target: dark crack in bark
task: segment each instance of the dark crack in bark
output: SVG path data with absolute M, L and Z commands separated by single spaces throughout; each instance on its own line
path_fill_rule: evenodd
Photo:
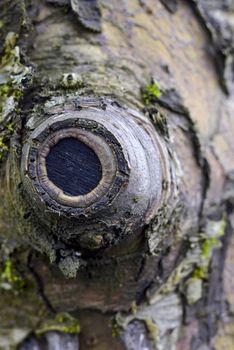
M 165 7 L 169 12 L 173 14 L 176 13 L 178 4 L 177 5 L 177 0 L 160 0 L 160 1 Z
M 95 32 L 100 32 L 101 30 L 101 20 L 100 22 L 101 14 L 97 0 L 92 0 L 88 1 L 84 0 L 71 0 L 71 6 L 73 11 L 78 15 L 78 19 L 84 27 Z
M 214 54 L 220 74 L 220 81 L 223 88 L 226 93 L 230 94 L 234 91 L 234 23 L 232 17 L 233 15 L 234 5 L 233 1 L 223 0 L 218 1 L 208 0 L 193 0 L 193 1 L 200 16 L 211 36 L 213 44 Z
M 45 294 L 44 291 L 44 287 L 40 277 L 36 271 L 35 270 L 32 263 L 33 252 L 32 251 L 29 253 L 28 260 L 28 268 L 33 278 L 34 279 L 38 289 L 38 293 L 41 298 L 43 301 L 46 307 L 50 313 L 55 314 L 55 311 L 49 300 Z

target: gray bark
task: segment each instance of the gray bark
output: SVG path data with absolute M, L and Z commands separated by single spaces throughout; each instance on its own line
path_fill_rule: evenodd
M 0 112 L 0 264 L 0 349 L 98 349 L 215 350 L 232 349 L 234 345 L 233 254 L 233 199 L 234 150 L 233 47 L 234 42 L 233 5 L 231 1 L 161 1 L 157 0 L 121 1 L 25 1 L 0 0 Z M 130 206 L 129 217 L 124 217 L 130 194 L 117 197 L 113 222 L 108 210 L 99 212 L 92 224 L 93 229 L 78 243 L 83 255 L 81 260 L 76 246 L 70 243 L 75 223 L 68 217 L 54 220 L 50 204 L 40 205 L 24 178 L 24 152 L 40 125 L 52 122 L 61 114 L 80 118 L 90 112 L 107 120 L 106 125 L 126 123 L 125 133 L 137 121 L 138 127 L 132 141 L 126 137 L 130 144 L 142 144 L 148 161 L 147 169 L 143 168 L 141 178 L 149 173 L 151 188 L 142 204 L 137 195 Z M 158 168 L 164 164 L 168 178 L 157 187 L 152 172 L 159 157 Z M 121 229 L 121 237 L 111 231 L 104 234 L 97 224 L 99 220 Z M 135 145 L 132 152 L 137 169 L 142 158 Z M 163 151 L 156 156 L 154 148 L 156 144 Z M 103 234 L 106 246 L 99 247 Z M 88 246 L 88 254 L 81 249 Z M 145 143 L 146 133 L 150 139 Z

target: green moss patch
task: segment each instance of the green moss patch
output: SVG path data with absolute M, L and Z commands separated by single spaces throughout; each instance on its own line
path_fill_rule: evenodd
M 152 82 L 152 83 L 146 86 L 142 89 L 141 94 L 142 100 L 145 105 L 150 105 L 148 104 L 153 103 L 157 101 L 161 96 L 161 91 L 157 83 L 156 82 Z
M 13 263 L 12 260 L 8 259 L 7 259 L 0 274 L 0 287 L 1 289 L 10 290 L 17 290 L 17 291 L 23 288 L 24 286 L 24 281 L 15 268 Z
M 34 332 L 39 336 L 49 331 L 57 331 L 70 334 L 76 334 L 80 332 L 80 326 L 77 321 L 77 320 L 67 313 L 58 313 L 54 319 L 52 319 L 48 320 L 44 323 Z

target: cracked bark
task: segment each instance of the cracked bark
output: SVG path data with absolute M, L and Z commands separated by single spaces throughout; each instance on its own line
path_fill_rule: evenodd
M 232 33 L 231 20 L 233 14 L 228 12 L 221 18 L 223 1 L 206 8 L 203 2 L 196 1 L 196 11 L 187 0 L 170 1 L 169 10 L 163 1 L 91 1 L 91 8 L 83 1 L 11 1 L 5 0 L 0 3 L 1 56 L 0 75 L 0 102 L 1 106 L 0 145 L 1 150 L 0 191 L 2 200 L 0 206 L 1 275 L 0 280 L 0 348 L 37 349 L 161 349 L 218 350 L 233 345 L 233 305 L 232 290 L 233 276 L 228 270 L 232 263 L 233 199 L 233 178 L 234 168 L 232 135 L 234 130 L 233 117 L 234 107 L 231 83 L 230 63 L 232 41 L 228 43 L 229 50 L 222 65 L 227 88 L 222 88 L 215 62 L 222 48 L 222 24 L 228 25 L 228 33 Z M 45 215 L 36 215 L 26 199 L 20 169 L 22 150 L 34 129 L 43 122 L 64 113 L 83 113 L 83 109 L 103 114 L 113 109 L 129 118 L 131 113 L 138 113 L 155 127 L 155 132 L 165 146 L 173 175 L 170 185 L 172 195 L 167 197 L 166 203 L 138 233 L 125 236 L 116 244 L 101 252 L 83 253 L 85 262 L 80 270 L 75 255 L 76 249 L 58 241 L 55 231 L 48 234 L 46 222 L 52 220 Z M 61 269 L 61 254 L 69 255 L 71 264 L 65 263 L 66 274 L 71 268 L 77 277 L 69 279 L 64 278 L 64 263 Z M 161 95 L 150 94 L 148 88 L 156 84 L 161 91 Z M 61 230 L 70 235 L 70 222 L 68 218 Z M 209 20 L 217 17 L 219 26 L 211 27 Z M 80 325 L 80 332 L 70 325 L 75 320 Z M 207 29 L 212 31 L 212 41 Z

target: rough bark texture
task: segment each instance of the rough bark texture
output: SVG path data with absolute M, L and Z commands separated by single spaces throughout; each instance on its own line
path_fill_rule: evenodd
M 231 1 L 139 0 L 117 1 L 45 0 L 41 1 L 17 0 L 0 0 L 0 140 L 0 311 L 0 349 L 96 349 L 209 350 L 234 349 L 233 253 L 234 151 L 233 46 L 234 42 L 233 5 Z M 114 109 L 143 116 L 155 126 L 155 131 L 167 150 L 172 179 L 170 184 L 161 183 L 161 187 L 172 186 L 171 191 L 154 217 L 135 234 L 131 233 L 104 252 L 87 254 L 86 265 L 81 268 L 75 257 L 76 249 L 56 245 L 56 238 L 48 236 L 45 226 L 46 216 L 36 217 L 25 196 L 20 169 L 23 148 L 36 126 L 48 119 L 62 113 L 70 113 L 88 108 L 104 111 L 109 102 Z M 70 257 L 61 268 L 61 258 L 53 254 L 59 250 Z M 64 277 L 63 270 L 72 271 L 70 280 Z M 46 236 L 53 244 L 47 245 Z

